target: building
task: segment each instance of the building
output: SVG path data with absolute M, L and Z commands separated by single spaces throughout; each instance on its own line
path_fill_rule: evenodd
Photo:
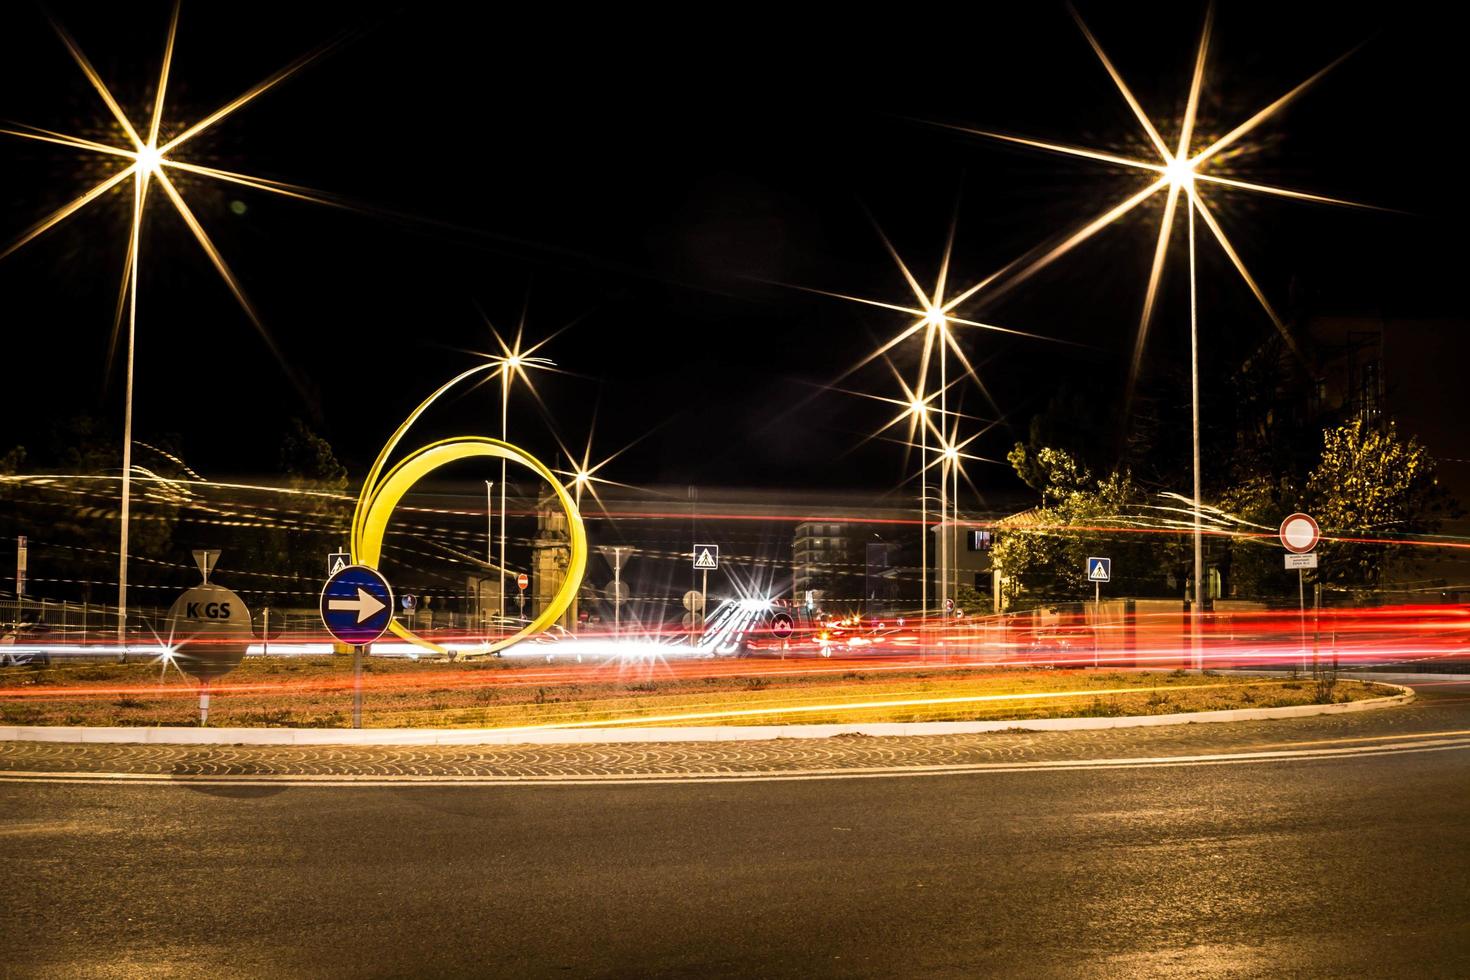
M 810 592 L 815 600 L 856 601 L 862 597 L 865 583 L 865 567 L 863 561 L 857 558 L 850 524 L 839 522 L 806 522 L 796 525 L 792 544 L 793 598 L 799 602 L 806 601 Z
M 904 567 L 899 546 L 883 538 L 874 525 L 834 521 L 814 521 L 797 524 L 792 545 L 793 599 L 803 603 L 809 598 L 837 610 L 886 614 L 896 609 L 903 595 Z
M 537 532 L 532 540 L 531 581 L 531 594 L 527 616 L 534 617 L 550 607 L 556 595 L 566 581 L 571 555 L 570 535 L 566 516 L 556 498 L 544 497 L 537 504 Z M 578 601 L 575 597 L 571 604 L 558 621 L 559 625 L 569 630 L 575 629 L 578 619 Z
M 993 590 L 990 548 L 993 533 L 987 528 L 983 529 L 952 523 L 932 527 L 933 541 L 930 552 L 933 563 L 930 593 L 932 604 L 937 608 L 942 605 L 940 570 L 948 565 L 950 578 L 949 589 L 950 597 L 960 598 L 959 607 L 969 614 L 991 612 L 990 596 Z M 963 590 L 973 589 L 987 600 L 982 608 L 970 608 L 976 604 L 973 600 L 966 604 Z M 947 552 L 952 546 L 953 554 Z

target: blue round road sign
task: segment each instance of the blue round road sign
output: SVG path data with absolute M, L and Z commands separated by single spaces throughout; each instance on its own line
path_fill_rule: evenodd
M 350 565 L 339 570 L 328 579 L 320 597 L 320 613 L 326 629 L 341 643 L 363 645 L 376 641 L 388 630 L 393 614 L 393 593 L 386 579 L 375 569 L 361 565 Z

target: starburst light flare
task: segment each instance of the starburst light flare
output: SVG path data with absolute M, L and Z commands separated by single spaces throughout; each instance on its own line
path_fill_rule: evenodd
M 1074 6 L 1068 8 L 1086 40 L 1158 155 L 1155 160 L 1137 159 L 1113 153 L 986 130 L 952 127 L 969 133 L 1045 151 L 1079 157 L 1144 172 L 1150 182 L 1017 270 L 1003 286 L 1008 290 L 1033 275 L 1162 191 L 1165 198 L 1133 349 L 1124 400 L 1124 414 L 1128 412 L 1157 302 L 1180 197 L 1184 198 L 1187 219 L 1191 360 L 1194 509 L 1196 513 L 1194 537 L 1194 592 L 1196 613 L 1203 607 L 1203 547 L 1200 521 L 1201 485 L 1195 216 L 1199 217 L 1297 359 L 1306 361 L 1293 336 L 1226 235 L 1202 190 L 1205 184 L 1317 203 L 1386 210 L 1356 202 L 1238 179 L 1209 169 L 1226 150 L 1284 108 L 1354 52 L 1350 50 L 1218 138 L 1196 149 L 1197 122 L 1213 25 L 1213 5 L 1206 6 L 1185 107 L 1172 150 Z M 1199 631 L 1193 631 L 1198 654 Z
M 501 441 L 508 441 L 508 411 L 511 389 L 517 379 L 521 380 L 544 413 L 546 407 L 535 387 L 531 371 L 565 373 L 550 358 L 536 354 L 571 325 L 567 324 L 536 343 L 528 345 L 525 338 L 525 309 L 524 307 L 513 339 L 509 344 L 486 317 L 486 324 L 500 352 L 496 354 L 481 354 L 493 371 L 493 376 L 499 380 L 501 396 Z M 502 459 L 499 485 L 500 523 L 499 573 L 497 577 L 498 615 L 503 621 L 505 594 L 504 581 L 507 549 L 506 462 Z M 575 487 L 580 502 L 581 485 Z
M 290 77 L 331 48 L 330 44 L 296 60 L 175 135 L 165 138 L 165 108 L 179 22 L 180 4 L 176 1 L 170 15 L 158 81 L 146 127 L 135 123 L 69 32 L 54 17 L 50 23 L 66 49 L 101 100 L 126 139 L 120 146 L 31 125 L 11 123 L 0 125 L 0 135 L 48 143 L 116 159 L 122 167 L 32 225 L 0 250 L 1 260 L 130 180 L 133 198 L 128 243 L 108 352 L 109 367 L 115 355 L 124 315 L 128 318 L 120 523 L 118 643 L 125 648 L 126 640 L 128 541 L 132 466 L 132 417 L 141 233 L 151 189 L 156 185 L 171 204 L 287 376 L 304 395 L 306 388 L 274 341 L 232 270 L 186 201 L 170 173 L 176 170 L 330 204 L 336 202 L 303 188 L 240 175 L 180 159 L 177 155 L 187 144 Z
M 592 462 L 596 425 L 596 413 L 594 409 L 593 419 L 580 460 L 576 459 L 571 451 L 556 437 L 569 464 L 569 470 L 555 470 L 558 474 L 568 477 L 572 484 L 576 502 L 580 508 L 584 491 L 591 497 L 598 507 L 606 515 L 606 509 L 597 490 L 598 485 L 634 490 L 640 489 L 632 484 L 615 481 L 598 475 L 600 471 L 650 435 L 657 427 L 649 430 L 621 448 L 597 462 Z
M 1223 152 L 1278 113 L 1353 53 L 1348 51 L 1226 133 L 1201 147 L 1197 146 L 1198 118 L 1213 25 L 1213 4 L 1208 5 L 1195 54 L 1190 85 L 1175 144 L 1171 148 L 1076 9 L 1069 5 L 1069 11 L 1113 84 L 1136 119 L 1157 156 L 1150 161 L 1101 150 L 964 126 L 947 128 L 1038 150 L 1087 159 L 1142 172 L 1148 182 L 1059 242 L 1023 264 L 1019 262 L 993 293 L 1009 291 L 1162 192 L 1165 198 L 1131 362 L 1129 387 L 1136 377 L 1153 315 L 1181 195 L 1191 215 L 1197 214 L 1293 353 L 1302 356 L 1296 341 L 1227 236 L 1201 187 L 1206 184 L 1297 200 L 1375 210 L 1387 210 L 1378 206 L 1240 179 L 1211 169 Z

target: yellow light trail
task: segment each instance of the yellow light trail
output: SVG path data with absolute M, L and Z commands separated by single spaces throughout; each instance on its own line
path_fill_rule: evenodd
M 840 702 L 824 704 L 735 709 L 649 716 L 634 716 L 604 720 L 593 720 L 518 727 L 504 730 L 512 731 L 640 725 L 744 717 L 919 707 L 956 704 L 1041 700 L 1086 696 L 1111 695 L 1187 690 L 1192 691 L 1230 687 L 1236 685 L 1222 683 L 1208 685 L 1139 687 L 990 695 L 982 695 L 905 699 L 859 702 Z

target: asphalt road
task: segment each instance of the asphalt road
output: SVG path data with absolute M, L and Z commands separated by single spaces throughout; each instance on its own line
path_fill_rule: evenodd
M 1470 746 L 1438 750 L 1231 763 L 744 782 L 677 781 L 644 785 L 278 786 L 0 783 L 1 975 L 725 975 L 1470 976 Z M 1409 729 L 1470 730 L 1470 687 L 1442 684 L 1426 690 Z M 1406 726 L 1380 712 L 1353 744 L 1374 744 L 1373 725 L 1396 731 Z

